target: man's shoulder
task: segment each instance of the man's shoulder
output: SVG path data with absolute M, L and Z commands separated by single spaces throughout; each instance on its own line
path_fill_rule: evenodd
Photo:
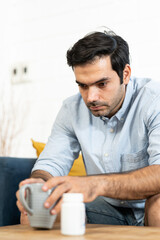
M 154 80 L 150 78 L 137 78 L 135 77 L 131 79 L 132 83 L 133 83 L 133 87 L 137 92 L 141 92 L 155 96 L 155 95 L 159 95 L 160 93 L 160 82 Z
M 78 93 L 76 94 L 71 96 L 67 98 L 63 101 L 63 105 L 67 105 L 65 106 L 69 105 L 71 108 L 71 106 L 84 103 L 80 93 Z
M 134 88 L 140 89 L 144 87 L 149 83 L 154 80 L 150 79 L 152 78 L 143 78 L 137 77 L 133 77 L 129 80 L 132 82 Z
M 68 110 L 72 112 L 77 112 L 77 113 L 82 111 L 84 112 L 88 111 L 88 108 L 86 106 L 80 93 L 78 93 L 76 94 L 71 96 L 67 98 L 63 101 L 63 107 L 68 108 L 66 109 L 70 109 Z

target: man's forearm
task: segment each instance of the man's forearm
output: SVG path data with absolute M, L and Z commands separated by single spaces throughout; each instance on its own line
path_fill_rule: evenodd
M 85 177 L 71 177 L 67 176 L 55 178 L 54 182 L 52 183 L 60 185 L 64 184 L 65 192 L 66 190 L 66 186 L 68 186 L 67 191 L 78 192 L 84 192 L 86 202 L 94 200 L 95 197 L 100 196 L 104 196 L 116 199 L 131 200 L 145 199 L 156 194 L 160 193 L 160 180 L 159 182 L 160 174 L 160 165 L 153 165 L 144 168 L 127 173 L 115 173 L 111 174 L 97 175 Z M 47 172 L 41 170 L 37 170 L 32 173 L 31 178 L 40 178 L 46 181 L 52 177 L 54 177 Z
M 32 173 L 30 177 L 33 178 L 40 178 L 44 180 L 45 181 L 46 181 L 52 177 L 54 177 L 52 175 L 45 171 L 41 170 L 37 170 L 33 172 Z
M 154 166 L 149 166 L 132 172 L 126 173 L 112 174 L 97 176 L 97 181 L 99 190 L 98 191 L 98 195 L 102 195 L 108 197 L 119 199 L 133 200 L 140 199 L 144 199 L 154 195 L 160 193 L 160 165 L 152 165 Z

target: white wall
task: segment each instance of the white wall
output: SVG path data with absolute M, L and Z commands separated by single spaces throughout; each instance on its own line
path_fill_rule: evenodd
M 21 126 L 23 130 L 20 135 L 16 137 L 17 149 L 12 155 L 29 157 L 35 156 L 35 152 L 32 148 L 30 139 L 32 138 L 38 141 L 46 142 L 51 130 L 52 124 L 62 103 L 63 99 L 79 91 L 74 81 L 74 76 L 72 70 L 67 66 L 65 57 L 67 49 L 76 41 L 87 33 L 94 30 L 100 26 L 107 26 L 121 36 L 126 39 L 130 46 L 131 58 L 132 75 L 152 77 L 159 81 L 160 79 L 159 66 L 160 46 L 159 48 L 160 36 L 160 30 L 159 26 L 160 18 L 158 0 L 73 0 L 0 0 L 0 64 L 0 80 L 1 86 L 9 86 L 11 81 L 11 69 L 15 66 L 20 66 L 24 63 L 28 68 L 28 78 L 31 82 L 12 85 L 16 93 L 16 97 L 19 101 L 17 106 L 23 107 L 24 114 L 26 114 L 26 123 Z

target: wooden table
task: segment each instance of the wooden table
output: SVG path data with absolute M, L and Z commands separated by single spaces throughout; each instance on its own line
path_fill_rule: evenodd
M 0 240 L 9 240 L 7 239 L 14 240 L 59 240 L 103 240 L 142 240 L 140 239 L 149 240 L 160 240 L 160 228 L 152 227 L 142 227 L 122 226 L 118 226 L 96 225 L 94 224 L 90 225 L 86 225 L 86 231 L 85 235 L 79 236 L 65 236 L 61 234 L 59 224 L 55 224 L 53 229 L 51 230 L 36 230 L 26 225 L 16 225 L 10 226 L 0 227 Z

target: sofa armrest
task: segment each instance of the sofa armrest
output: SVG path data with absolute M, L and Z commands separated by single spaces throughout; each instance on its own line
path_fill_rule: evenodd
M 29 177 L 31 172 L 31 170 L 36 160 L 35 158 L 25 158 L 5 157 L 0 157 L 0 184 L 1 188 L 0 199 L 0 226 L 19 224 L 20 222 L 20 213 L 16 205 L 16 191 L 18 190 L 19 182 Z

